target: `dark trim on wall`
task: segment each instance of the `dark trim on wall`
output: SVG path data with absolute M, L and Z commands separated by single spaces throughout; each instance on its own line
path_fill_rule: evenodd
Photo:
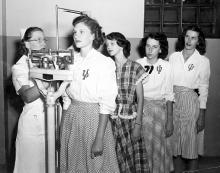
M 6 0 L 2 0 L 2 44 L 3 66 L 3 77 L 4 95 L 4 103 L 3 101 L 4 107 L 4 111 L 3 109 L 4 117 L 5 135 L 5 155 L 7 167 L 8 167 L 9 155 L 9 147 L 8 130 L 8 111 L 5 110 L 8 110 L 8 106 L 6 101 L 7 99 L 6 89 L 7 73 L 7 31 L 6 14 Z

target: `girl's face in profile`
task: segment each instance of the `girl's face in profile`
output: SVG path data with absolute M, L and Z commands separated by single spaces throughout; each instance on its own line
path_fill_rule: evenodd
M 198 36 L 199 38 L 199 33 L 195 31 L 189 30 L 186 32 L 186 34 L 184 39 L 185 43 L 185 49 L 190 50 L 194 50 L 198 44 L 199 43 L 199 39 Z
M 39 50 L 47 48 L 46 47 L 46 43 L 44 42 L 46 42 L 44 34 L 42 31 L 34 31 L 33 33 L 32 31 L 32 36 L 29 40 L 25 42 L 26 47 L 31 50 Z
M 116 40 L 115 39 L 111 40 L 107 39 L 106 41 L 106 45 L 107 51 L 108 52 L 110 56 L 115 56 L 119 54 L 119 52 L 123 50 L 123 48 L 118 45 Z
M 81 22 L 82 23 L 79 23 L 74 26 L 73 33 L 73 37 L 75 44 L 77 48 L 82 48 L 90 46 L 92 46 L 92 45 L 94 38 L 94 34 L 92 34 L 90 28 L 88 26 Z
M 146 53 L 146 57 L 149 59 L 155 59 L 155 58 L 157 59 L 159 54 L 161 51 L 159 41 L 152 38 L 148 38 L 146 42 L 145 51 Z

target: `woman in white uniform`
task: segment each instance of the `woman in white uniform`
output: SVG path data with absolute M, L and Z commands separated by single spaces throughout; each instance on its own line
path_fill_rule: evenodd
M 73 37 L 76 47 L 80 49 L 80 53 L 75 53 L 74 58 L 74 64 L 72 68 L 73 72 L 73 80 L 66 92 L 71 99 L 71 103 L 62 117 L 61 138 L 61 158 L 60 169 L 62 173 L 73 173 L 77 172 L 96 173 L 105 173 L 109 172 L 119 173 L 119 170 L 114 146 L 115 146 L 110 122 L 108 120 L 110 115 L 115 109 L 116 105 L 115 101 L 117 94 L 117 87 L 115 71 L 116 69 L 114 61 L 109 57 L 104 56 L 99 52 L 97 50 L 104 41 L 100 26 L 97 21 L 87 16 L 79 16 L 73 20 Z
M 16 158 L 15 162 L 14 173 L 45 173 L 45 148 L 44 115 L 44 105 L 39 89 L 33 80 L 29 76 L 29 54 L 31 50 L 40 50 L 46 47 L 44 34 L 42 29 L 37 27 L 30 27 L 25 32 L 20 44 L 19 53 L 20 58 L 16 64 L 12 66 L 12 77 L 13 83 L 17 93 L 21 96 L 25 104 L 22 112 L 20 116 L 18 124 L 18 128 L 16 140 Z M 45 82 L 45 88 L 47 85 Z
M 137 62 L 141 64 L 149 74 L 148 82 L 144 82 L 143 89 L 144 87 L 144 101 L 143 128 L 143 133 L 146 147 L 148 155 L 149 166 L 152 173 L 170 173 L 173 169 L 171 142 L 170 137 L 173 132 L 173 107 L 174 95 L 173 91 L 172 78 L 171 68 L 170 63 L 164 60 L 168 53 L 168 43 L 166 35 L 162 33 L 151 33 L 141 40 L 140 47 L 141 55 L 145 57 L 137 60 Z
M 210 74 L 210 63 L 208 58 L 204 56 L 206 49 L 206 44 L 204 35 L 200 28 L 196 26 L 189 26 L 183 31 L 182 36 L 178 38 L 176 50 L 169 58 L 171 64 L 173 69 L 174 83 L 175 100 L 174 109 L 174 124 L 173 147 L 173 153 L 175 157 L 174 161 L 176 173 L 182 172 L 185 168 L 188 170 L 194 170 L 198 168 L 198 155 L 203 155 L 204 140 L 205 116 L 206 104 L 208 95 L 208 91 Z M 188 163 L 188 168 L 186 168 L 186 163 Z M 198 90 L 198 93 L 194 91 Z

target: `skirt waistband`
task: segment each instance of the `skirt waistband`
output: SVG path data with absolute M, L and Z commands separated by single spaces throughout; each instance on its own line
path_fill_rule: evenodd
M 187 92 L 192 93 L 196 93 L 198 97 L 200 94 L 199 95 L 199 91 L 196 87 L 196 89 L 192 89 L 187 87 L 181 86 L 177 86 L 175 85 L 173 89 L 175 94 L 176 92 L 177 94 L 180 93 L 186 93 Z
M 71 99 L 71 104 L 75 104 L 80 105 L 78 104 L 83 105 L 98 105 L 98 103 L 88 102 L 78 101 L 80 100 Z

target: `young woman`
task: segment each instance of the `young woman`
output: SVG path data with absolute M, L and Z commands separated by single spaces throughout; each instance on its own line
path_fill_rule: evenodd
M 120 173 L 134 173 L 141 172 L 145 173 L 149 171 L 146 149 L 144 143 L 143 136 L 141 132 L 142 126 L 143 98 L 143 88 L 142 81 L 147 75 L 144 70 L 142 66 L 135 62 L 128 59 L 130 52 L 130 42 L 122 34 L 117 32 L 113 32 L 106 36 L 106 43 L 107 53 L 114 58 L 116 66 L 116 71 L 118 90 L 118 94 L 116 100 L 117 105 L 113 115 L 111 117 L 113 132 L 115 138 L 116 144 L 115 146 L 119 165 Z
M 12 66 L 12 77 L 13 83 L 17 93 L 21 96 L 25 104 L 22 112 L 20 116 L 18 124 L 18 128 L 16 140 L 16 158 L 15 162 L 14 173 L 29 173 L 30 171 L 34 173 L 45 173 L 45 139 L 44 118 L 45 114 L 44 105 L 40 92 L 41 93 L 35 82 L 29 78 L 29 71 L 30 67 L 28 62 L 29 60 L 29 54 L 31 50 L 40 50 L 46 47 L 44 34 L 42 29 L 37 27 L 31 27 L 26 30 L 20 44 L 18 55 L 20 58 L 16 64 Z M 49 84 L 44 83 L 46 88 Z
M 206 44 L 204 35 L 200 28 L 196 26 L 188 26 L 183 32 L 177 43 L 176 51 L 170 56 L 169 60 L 171 64 L 173 69 L 174 83 L 175 101 L 174 108 L 174 121 L 173 150 L 175 158 L 174 160 L 175 168 L 176 172 L 182 172 L 186 167 L 187 162 L 189 167 L 188 166 L 187 170 L 194 170 L 198 168 L 198 155 L 202 155 L 203 153 L 204 142 L 203 139 L 205 123 L 205 115 L 206 105 L 208 94 L 209 81 L 210 73 L 210 66 L 209 59 L 204 56 L 206 49 Z M 199 95 L 194 91 L 198 90 Z
M 60 170 L 62 173 L 79 172 L 85 172 L 89 173 L 102 172 L 100 173 L 110 172 L 119 173 L 118 165 L 114 145 L 114 140 L 110 122 L 108 122 L 109 116 L 115 109 L 115 99 L 117 95 L 117 87 L 114 61 L 98 52 L 97 50 L 104 41 L 100 26 L 97 21 L 87 16 L 79 16 L 73 20 L 73 38 L 76 46 L 80 51 L 74 55 L 74 65 L 72 68 L 74 77 L 69 87 L 66 91 L 71 99 L 71 103 L 62 118 L 61 137 L 61 156 Z
M 172 109 L 174 97 L 172 81 L 172 77 L 171 68 L 170 64 L 164 60 L 168 53 L 168 43 L 166 35 L 162 33 L 151 33 L 141 40 L 140 47 L 141 54 L 143 58 L 137 60 L 145 69 L 149 74 L 148 82 L 144 84 L 144 106 L 143 127 L 143 131 L 145 142 L 146 148 L 148 153 L 148 157 L 150 168 L 151 173 L 170 173 L 173 169 L 172 155 L 171 148 L 170 137 L 173 132 L 173 114 Z

